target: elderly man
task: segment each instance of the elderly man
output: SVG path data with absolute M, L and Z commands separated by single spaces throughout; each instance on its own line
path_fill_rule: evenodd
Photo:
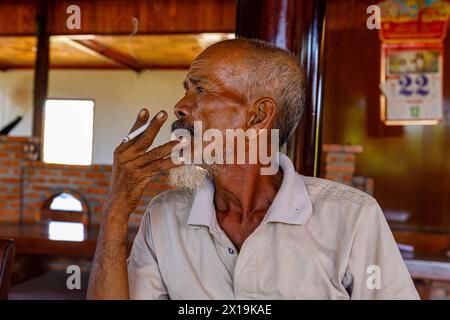
M 363 192 L 330 181 L 302 176 L 296 173 L 289 157 L 279 154 L 279 170 L 274 175 L 261 175 L 262 163 L 203 163 L 198 166 L 176 164 L 169 155 L 178 142 L 174 141 L 147 151 L 168 115 L 161 111 L 153 119 L 147 130 L 139 137 L 118 147 L 115 152 L 109 199 L 106 205 L 88 290 L 88 298 L 99 299 L 418 299 L 417 293 L 380 208 L 375 200 Z M 296 59 L 287 52 L 260 41 L 244 39 L 219 42 L 205 50 L 192 64 L 185 81 L 186 94 L 174 107 L 177 119 L 171 129 L 185 128 L 194 135 L 193 123 L 200 120 L 204 129 L 217 129 L 224 134 L 227 129 L 279 130 L 279 145 L 286 142 L 296 127 L 304 108 L 304 77 Z M 179 188 L 157 195 L 149 205 L 127 262 L 126 238 L 128 217 L 136 207 L 147 182 L 156 174 L 170 168 L 170 181 Z M 148 121 L 149 113 L 142 109 L 132 131 Z

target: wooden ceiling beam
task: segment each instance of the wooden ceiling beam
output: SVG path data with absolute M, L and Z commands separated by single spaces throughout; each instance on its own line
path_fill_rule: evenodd
M 88 39 L 79 39 L 67 37 L 61 37 L 61 39 L 72 46 L 89 54 L 96 57 L 107 60 L 112 63 L 134 71 L 139 73 L 145 68 L 142 64 L 132 57 L 128 55 L 110 48 L 96 40 Z
M 7 62 L 0 60 L 0 71 L 6 71 L 12 68 L 14 67 L 10 65 Z

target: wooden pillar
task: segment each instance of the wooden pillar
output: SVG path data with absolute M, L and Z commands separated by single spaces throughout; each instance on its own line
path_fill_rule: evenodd
M 237 4 L 236 25 L 236 36 L 240 37 L 255 38 L 264 40 L 284 49 L 290 50 L 298 54 L 298 30 L 296 30 L 297 19 L 296 14 L 298 10 L 300 1 L 296 0 L 238 0 Z
M 37 2 L 38 9 L 36 18 L 37 26 L 37 49 L 34 72 L 33 111 L 33 137 L 35 138 L 39 148 L 39 158 L 40 158 L 43 133 L 43 122 L 44 106 L 47 95 L 49 61 L 49 35 L 47 30 L 48 8 L 47 0 Z
M 324 66 L 322 57 L 324 49 L 324 41 L 326 0 L 238 0 L 237 9 L 236 33 L 237 37 L 258 38 L 269 42 L 279 47 L 289 50 L 298 55 L 301 64 L 305 70 L 307 87 L 306 92 L 306 102 L 304 116 L 295 133 L 288 143 L 287 151 L 294 163 L 296 170 L 306 175 L 315 176 L 319 175 L 320 153 L 320 142 L 322 111 L 323 81 Z

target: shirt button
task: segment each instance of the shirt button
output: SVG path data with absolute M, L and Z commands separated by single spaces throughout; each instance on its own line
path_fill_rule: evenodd
M 234 254 L 234 250 L 232 248 L 228 248 L 228 250 L 230 254 Z

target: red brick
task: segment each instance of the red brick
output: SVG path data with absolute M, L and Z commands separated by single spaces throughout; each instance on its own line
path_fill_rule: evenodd
M 354 166 L 346 165 L 327 165 L 326 168 L 326 172 L 346 172 L 353 173 L 355 170 Z
M 32 185 L 31 188 L 32 190 L 39 191 L 45 191 L 49 190 L 49 187 L 48 186 L 36 185 Z
M 46 181 L 47 180 L 43 177 L 31 177 L 33 178 L 29 178 L 28 181 L 31 183 L 45 183 Z
M 107 178 L 105 174 L 103 173 L 96 173 L 89 172 L 85 174 L 87 178 L 102 179 L 106 179 Z
M 336 175 L 328 174 L 326 174 L 325 179 L 335 181 L 339 181 L 340 179 L 340 177 Z
M 104 187 L 109 187 L 110 182 L 108 181 L 99 181 L 95 183 L 97 186 Z
M 0 182 L 9 183 L 20 183 L 21 181 L 21 179 L 20 178 L 6 177 L 0 177 Z
M 19 168 L 14 168 L 10 169 L 10 172 L 14 175 L 18 176 L 21 175 L 21 169 Z
M 110 165 L 91 165 L 90 168 L 96 171 L 108 171 L 108 172 L 112 170 L 112 166 Z
M 355 161 L 355 155 L 351 153 L 337 152 L 331 152 L 327 154 L 326 158 L 326 162 L 329 164 L 331 164 L 335 162 L 354 163 Z
M 355 154 L 346 154 L 343 158 L 342 160 L 346 162 L 350 162 L 354 163 L 356 159 L 356 158 Z
M 88 178 L 92 178 L 90 179 L 95 178 L 95 173 L 89 172 L 87 174 L 86 172 L 86 177 Z
M 20 201 L 15 201 L 17 202 L 12 201 L 14 202 L 10 202 L 9 205 L 11 208 L 20 208 Z
M 342 151 L 352 153 L 362 153 L 363 151 L 363 146 L 359 145 L 345 145 L 342 147 Z
M 4 150 L 17 151 L 21 151 L 23 152 L 24 145 L 22 144 L 5 144 L 3 148 Z
M 0 162 L 0 166 L 20 166 L 20 161 L 16 160 L 3 160 Z
M 41 175 L 50 176 L 58 176 L 60 175 L 60 171 L 54 170 L 48 170 L 42 169 L 37 172 Z
M 25 193 L 24 197 L 26 198 L 24 199 L 37 199 L 41 198 L 41 194 L 37 193 Z
M 324 144 L 322 147 L 322 151 L 325 152 L 340 152 L 342 149 L 342 145 L 334 144 Z
M 350 183 L 352 182 L 352 176 L 350 175 L 346 175 L 342 176 L 342 181 L 344 181 L 344 182 L 349 184 Z
M 108 190 L 107 189 L 99 188 L 89 188 L 85 191 L 87 191 L 87 193 L 94 194 L 106 195 L 108 192 Z
M 26 210 L 25 211 L 36 209 L 39 209 L 40 210 L 42 206 L 42 202 L 27 202 L 26 204 L 25 202 L 25 206 L 24 204 Z
M 12 155 L 14 159 L 21 159 L 19 160 L 25 159 L 30 157 L 30 154 L 29 153 L 19 152 L 14 152 Z
M 32 142 L 36 139 L 32 137 L 23 137 L 25 136 L 18 137 L 4 136 L 0 136 L 0 141 L 4 141 L 5 144 L 9 143 L 13 143 L 22 142 L 20 143 L 27 142 Z
M 67 179 L 55 178 L 51 179 L 53 178 L 49 179 L 49 183 L 54 184 L 69 184 L 70 181 Z
M 19 210 L 15 209 L 0 209 L 0 216 L 3 215 L 19 215 Z
M 77 171 L 63 171 L 62 174 L 63 176 L 70 177 L 79 177 L 81 176 L 81 172 Z
M 21 191 L 20 188 L 21 187 L 14 187 L 10 189 L 9 192 L 14 193 L 19 193 Z
M 76 185 L 83 186 L 91 185 L 95 182 L 91 180 L 82 180 L 76 179 L 78 180 L 72 180 L 72 185 Z

